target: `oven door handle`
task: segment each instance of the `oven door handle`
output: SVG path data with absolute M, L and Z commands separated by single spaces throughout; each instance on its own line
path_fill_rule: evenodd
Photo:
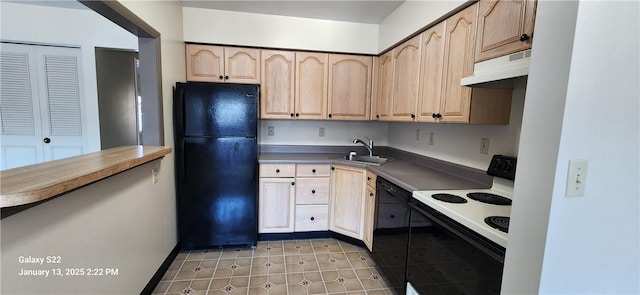
M 428 208 L 434 211 L 433 213 L 428 212 L 417 204 L 412 199 L 408 204 L 411 208 L 431 221 L 439 225 L 439 226 L 463 239 L 488 255 L 492 257 L 501 263 L 504 263 L 505 249 L 477 233 L 458 223 L 452 220 L 448 220 L 448 217 L 434 209 Z

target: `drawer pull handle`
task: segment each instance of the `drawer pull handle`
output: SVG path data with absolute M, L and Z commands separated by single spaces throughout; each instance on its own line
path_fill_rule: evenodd
M 280 169 L 276 169 L 275 172 L 278 173 L 280 172 Z
M 312 169 L 312 173 L 316 173 L 316 169 Z
M 295 182 L 291 182 L 292 187 L 294 184 L 295 186 Z
M 371 181 L 371 177 L 367 177 L 367 181 Z
M 313 195 L 314 194 L 317 192 L 314 190 L 311 191 Z
M 310 220 L 313 221 L 316 219 L 313 217 L 311 217 Z

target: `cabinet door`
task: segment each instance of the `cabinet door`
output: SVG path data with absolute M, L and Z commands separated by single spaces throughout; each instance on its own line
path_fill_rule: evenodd
M 378 112 L 377 119 L 381 121 L 385 121 L 389 120 L 391 112 L 390 111 L 391 99 L 394 79 L 393 78 L 394 69 L 393 58 L 392 52 L 391 51 L 379 57 L 378 97 L 377 112 Z
M 294 94 L 295 52 L 283 51 L 262 50 L 261 99 L 261 118 L 281 119 L 294 118 Z
M 259 233 L 269 233 L 294 232 L 295 188 L 295 183 L 293 178 L 260 178 L 259 181 L 259 229 Z
M 393 49 L 392 53 L 394 59 L 393 90 L 391 98 L 392 113 L 390 119 L 393 121 L 414 121 L 415 117 L 418 93 L 419 76 L 420 72 L 420 51 L 421 35 L 418 35 Z
M 445 26 L 445 22 L 441 22 L 423 33 L 422 38 L 421 51 L 422 49 L 421 64 L 420 87 L 420 94 L 418 102 L 418 110 L 417 121 L 422 122 L 434 122 L 437 120 L 434 115 L 438 113 L 440 107 L 442 88 L 442 77 L 444 57 L 444 48 L 445 42 L 444 38 Z
M 362 240 L 362 226 L 364 210 L 364 202 L 366 182 L 365 181 L 365 173 L 364 169 L 336 165 L 333 168 L 331 178 L 331 200 L 330 205 L 331 209 L 330 218 L 330 230 L 357 239 Z
M 328 118 L 338 120 L 368 120 L 370 109 L 370 98 L 372 67 L 372 57 L 365 56 L 330 54 L 329 59 L 330 69 L 329 71 Z
M 474 51 L 476 39 L 476 19 L 478 6 L 477 3 L 449 18 L 445 22 L 445 49 L 443 90 L 440 111 L 442 115 L 442 122 L 457 122 L 468 123 L 469 115 L 471 88 L 459 85 L 461 78 L 472 74 L 474 62 Z
M 216 82 L 224 82 L 224 48 L 219 46 L 200 45 L 192 44 L 186 44 L 187 74 L 187 81 Z
M 260 84 L 260 49 L 225 47 L 224 50 L 224 57 L 225 81 L 231 83 L 235 83 Z
M 367 193 L 365 199 L 365 203 L 364 207 L 365 207 L 364 219 L 363 240 L 369 251 L 372 251 L 373 239 L 373 234 L 375 207 L 375 203 L 376 191 L 371 187 L 367 187 Z
M 479 5 L 478 26 L 476 53 L 475 58 L 476 62 L 493 58 L 524 50 L 531 48 L 536 6 L 536 0 L 510 1 L 481 0 Z
M 296 55 L 296 69 L 295 112 L 296 118 L 307 119 L 325 119 L 327 115 L 327 94 L 328 72 L 328 54 L 324 53 L 318 53 L 298 52 Z

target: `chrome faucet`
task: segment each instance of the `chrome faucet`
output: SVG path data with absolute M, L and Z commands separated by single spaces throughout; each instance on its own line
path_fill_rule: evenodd
M 356 144 L 360 143 L 361 144 L 368 150 L 369 154 L 370 157 L 374 157 L 373 156 L 372 150 L 374 146 L 373 140 L 367 137 L 363 137 L 366 138 L 368 140 L 368 144 L 362 140 L 357 138 L 353 140 L 353 143 Z

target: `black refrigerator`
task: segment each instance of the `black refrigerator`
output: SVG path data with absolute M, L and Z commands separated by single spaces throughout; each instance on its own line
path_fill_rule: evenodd
M 205 83 L 190 82 L 188 83 L 177 83 L 174 92 L 174 118 L 178 235 L 179 241 L 183 249 L 202 249 L 233 245 L 248 246 L 255 246 L 257 239 L 257 196 L 258 178 L 257 147 L 258 102 L 259 90 L 258 85 Z

